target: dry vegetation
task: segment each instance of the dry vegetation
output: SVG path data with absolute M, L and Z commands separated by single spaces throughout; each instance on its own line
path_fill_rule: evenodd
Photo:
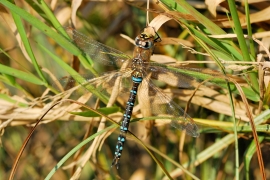
M 195 70 L 188 72 L 193 79 L 186 84 L 186 79 L 178 79 L 172 75 L 169 79 L 159 75 L 158 79 L 164 83 L 155 82 L 167 96 L 172 97 L 193 119 L 200 128 L 200 136 L 196 138 L 191 137 L 182 132 L 170 127 L 168 120 L 152 116 L 145 102 L 147 97 L 141 98 L 134 108 L 130 130 L 120 163 L 120 170 L 110 168 L 119 130 L 116 125 L 121 119 L 128 96 L 127 92 L 116 96 L 116 101 L 106 101 L 103 91 L 91 92 L 77 86 L 61 93 L 61 86 L 67 77 L 80 73 L 92 77 L 115 69 L 95 62 L 90 62 L 81 51 L 64 37 L 65 33 L 61 27 L 68 27 L 72 24 L 80 32 L 98 41 L 132 56 L 133 40 L 144 28 L 147 22 L 145 1 L 76 1 L 72 3 L 68 1 L 17 1 L 13 3 L 6 0 L 0 0 L 0 47 L 2 52 L 0 56 L 0 131 L 1 136 L 0 163 L 0 176 L 2 180 L 14 175 L 14 179 L 43 179 L 52 175 L 52 179 L 197 179 L 269 179 L 269 126 L 267 122 L 270 114 L 269 107 L 270 98 L 269 73 L 270 1 L 256 1 L 246 5 L 244 0 L 236 3 L 231 0 L 226 2 L 212 1 L 192 1 L 191 5 L 181 0 L 152 0 L 150 6 L 150 26 L 155 27 L 162 40 L 157 46 L 151 60 L 155 62 L 165 63 L 174 67 Z M 38 120 L 41 120 L 31 136 L 18 162 L 18 167 L 13 175 L 11 171 L 23 143 Z M 90 110 L 98 109 L 102 113 L 102 117 L 90 112 L 83 116 L 69 112 L 83 112 Z M 72 99 L 76 101 L 62 103 L 52 108 L 55 103 L 64 99 Z M 87 104 L 85 108 L 80 103 Z

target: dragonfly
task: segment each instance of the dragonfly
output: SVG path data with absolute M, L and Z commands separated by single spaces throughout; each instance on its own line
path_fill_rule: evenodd
M 120 133 L 117 140 L 113 161 L 111 166 L 116 166 L 117 170 L 119 167 L 119 163 L 126 139 L 126 137 L 131 119 L 133 110 L 138 92 L 142 94 L 144 98 L 147 98 L 151 104 L 151 109 L 152 115 L 166 114 L 170 116 L 172 126 L 180 130 L 184 130 L 189 135 L 195 137 L 199 137 L 199 128 L 191 117 L 176 103 L 172 99 L 172 98 L 166 95 L 153 83 L 152 78 L 157 80 L 159 75 L 170 75 L 172 74 L 185 82 L 186 77 L 175 71 L 169 70 L 162 64 L 150 61 L 156 43 L 161 41 L 161 39 L 155 31 L 155 34 L 144 31 L 135 38 L 135 46 L 132 58 L 118 50 L 112 48 L 90 38 L 72 28 L 66 28 L 67 33 L 70 35 L 73 43 L 94 61 L 103 65 L 115 66 L 121 69 L 106 73 L 96 78 L 85 78 L 84 82 L 80 82 L 86 89 L 88 85 L 101 87 L 105 89 L 113 86 L 117 78 L 121 78 L 121 87 L 126 87 L 123 89 L 128 89 L 127 86 L 131 86 L 129 90 L 129 98 L 126 104 L 125 111 L 123 115 L 120 127 Z M 148 87 L 147 90 L 143 89 L 142 82 L 146 83 Z

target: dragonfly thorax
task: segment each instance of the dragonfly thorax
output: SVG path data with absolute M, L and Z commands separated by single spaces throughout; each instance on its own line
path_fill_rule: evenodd
M 148 66 L 149 64 L 150 58 L 152 54 L 154 46 L 154 37 L 152 36 L 150 36 L 145 33 L 142 33 L 135 38 L 135 42 L 136 46 L 133 53 L 133 58 L 132 62 L 131 67 L 133 71 L 132 76 L 135 77 L 143 77 L 143 73 Z
M 144 61 L 140 58 L 134 58 L 132 62 L 132 66 L 131 67 L 133 71 L 132 76 L 138 77 L 142 77 L 143 71 L 145 70 L 146 66 L 145 61 Z

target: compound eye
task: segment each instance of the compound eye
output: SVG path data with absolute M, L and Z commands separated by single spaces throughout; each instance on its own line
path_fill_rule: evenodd
M 153 46 L 153 42 L 149 40 L 144 41 L 142 40 L 138 37 L 136 37 L 135 40 L 135 45 L 144 49 L 149 49 Z
M 135 44 L 136 46 L 140 46 L 140 43 L 141 41 L 139 37 L 136 37 L 135 40 Z
M 150 49 L 153 45 L 153 42 L 149 41 L 146 41 L 142 43 L 144 44 L 142 48 L 146 49 Z

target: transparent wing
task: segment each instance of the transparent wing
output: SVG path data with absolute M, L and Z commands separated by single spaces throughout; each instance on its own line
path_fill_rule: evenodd
M 147 71 L 148 74 L 151 73 L 151 78 L 157 80 L 162 81 L 172 86 L 176 87 L 189 88 L 193 88 L 198 86 L 200 81 L 207 80 L 211 80 L 208 82 L 211 82 L 219 85 L 227 83 L 224 80 L 224 75 L 217 71 L 197 68 L 184 67 L 180 66 L 168 66 L 163 64 L 155 63 L 150 63 L 150 65 Z
M 162 93 L 160 89 L 155 86 L 149 79 L 145 77 L 143 82 L 147 83 L 148 87 L 149 88 L 140 88 L 139 90 L 142 95 L 141 97 L 146 98 L 148 98 L 152 115 L 168 115 L 172 118 L 171 125 L 176 128 L 180 130 L 185 130 L 187 134 L 194 137 L 198 137 L 199 135 L 199 128 L 188 114 L 184 112 L 184 110 L 178 105 L 169 97 L 163 93 Z
M 163 65 L 158 63 L 151 63 L 151 65 L 147 70 L 147 74 L 151 73 L 151 78 L 154 79 L 165 82 L 166 83 L 172 86 L 176 87 L 180 87 L 187 88 L 196 87 L 197 84 L 198 86 L 198 81 L 194 78 L 191 76 L 180 72 L 191 70 L 189 69 L 178 68 L 179 71 L 176 71 L 171 69 L 165 68 L 167 67 Z
M 76 30 L 70 27 L 66 28 L 65 28 L 67 33 L 68 33 L 71 38 L 73 43 L 92 59 L 94 61 L 104 65 L 121 67 L 122 64 L 126 61 L 130 59 L 130 57 L 122 52 L 120 51 L 107 46 L 86 36 L 82 34 Z
M 132 70 L 128 67 L 127 69 L 115 71 L 111 71 L 103 74 L 101 76 L 97 77 L 91 74 L 84 74 L 76 76 L 66 76 L 58 80 L 59 83 L 60 81 L 61 86 L 62 87 L 60 87 L 56 85 L 58 83 L 54 83 L 53 87 L 59 90 L 60 91 L 65 91 L 70 89 L 76 86 L 80 86 L 73 93 L 73 95 L 78 96 L 86 92 L 86 91 L 90 92 L 97 91 L 104 93 L 110 94 L 110 93 L 112 89 L 116 84 L 117 79 L 120 78 L 119 83 L 119 91 L 123 93 L 126 93 L 130 91 L 132 81 L 131 80 L 131 74 Z

